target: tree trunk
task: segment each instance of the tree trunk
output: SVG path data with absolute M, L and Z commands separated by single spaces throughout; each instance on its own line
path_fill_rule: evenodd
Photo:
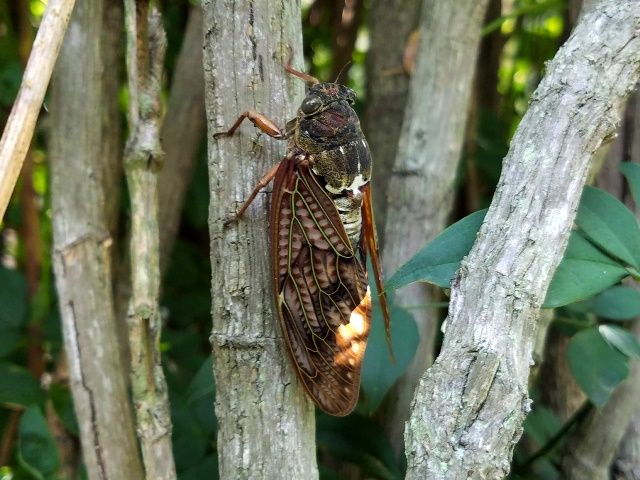
M 454 183 L 462 150 L 472 83 L 480 41 L 480 32 L 489 0 L 468 0 L 453 2 L 426 0 L 423 7 L 421 26 L 422 37 L 415 72 L 412 79 L 397 153 L 388 188 L 388 212 L 385 228 L 384 268 L 386 272 L 394 272 L 419 249 L 444 229 L 453 204 L 455 190 Z M 412 310 L 420 333 L 420 343 L 413 362 L 393 390 L 388 402 L 393 407 L 387 414 L 387 429 L 390 433 L 392 443 L 401 451 L 404 427 L 418 380 L 433 359 L 434 338 L 437 325 L 437 311 L 428 306 L 434 299 L 425 284 L 415 284 L 397 293 L 396 302 L 403 306 L 420 305 L 424 308 Z
M 453 284 L 447 329 L 441 354 L 420 382 L 406 435 L 409 478 L 502 478 L 508 474 L 513 447 L 521 434 L 524 417 L 529 410 L 527 383 L 539 309 L 555 269 L 563 254 L 593 154 L 603 140 L 613 134 L 621 105 L 637 81 L 640 70 L 640 0 L 606 0 L 585 16 L 568 41 L 548 67 L 548 73 L 538 88 L 512 142 L 492 204 L 472 251 L 462 264 Z
M 384 225 L 386 214 L 386 196 L 389 178 L 398 148 L 398 142 L 402 125 L 409 87 L 410 77 L 402 72 L 392 73 L 400 67 L 407 42 L 411 34 L 418 28 L 423 0 L 390 0 L 385 2 L 376 1 L 372 3 L 369 15 L 370 46 L 366 61 L 367 75 L 366 102 L 363 120 L 363 125 L 373 157 L 374 165 L 374 174 L 372 178 L 372 189 L 378 225 Z M 381 246 L 385 243 L 382 229 L 379 233 Z M 391 30 L 394 34 L 388 35 Z
M 137 479 L 143 476 L 133 425 L 133 417 L 124 379 L 124 369 L 119 356 L 111 284 L 110 238 L 105 205 L 111 200 L 105 196 L 103 174 L 103 126 L 105 106 L 112 100 L 105 97 L 102 80 L 105 69 L 101 53 L 101 34 L 103 18 L 103 1 L 98 0 L 90 2 L 78 2 L 59 58 L 52 89 L 50 150 L 52 174 L 52 198 L 54 245 L 53 261 L 55 270 L 66 352 L 68 359 L 74 404 L 79 426 L 84 459 L 89 479 Z
M 244 110 L 254 109 L 270 117 L 281 127 L 292 117 L 302 98 L 304 84 L 298 79 L 286 76 L 283 67 L 292 48 L 295 67 L 302 66 L 301 14 L 299 1 L 268 2 L 208 0 L 204 2 L 204 60 L 209 147 L 210 208 L 213 320 L 212 343 L 216 384 L 216 415 L 218 419 L 218 449 L 220 477 L 229 479 L 260 478 L 316 478 L 314 409 L 296 378 L 287 354 L 272 306 L 272 291 L 267 238 L 268 195 L 260 194 L 242 219 L 227 226 L 224 222 L 236 211 L 264 173 L 284 156 L 284 145 L 268 138 L 261 138 L 247 121 L 233 137 L 212 138 L 215 132 L 227 130 Z

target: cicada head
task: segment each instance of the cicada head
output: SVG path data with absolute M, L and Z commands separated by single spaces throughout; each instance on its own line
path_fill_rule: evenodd
M 299 113 L 305 117 L 311 117 L 320 113 L 330 108 L 351 108 L 355 101 L 356 95 L 353 90 L 343 85 L 336 83 L 319 83 L 311 87 L 300 107 Z

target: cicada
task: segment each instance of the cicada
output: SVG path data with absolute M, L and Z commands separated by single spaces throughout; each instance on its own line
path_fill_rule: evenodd
M 251 110 L 243 113 L 228 131 L 217 133 L 215 137 L 232 135 L 246 118 L 265 134 L 288 142 L 286 156 L 264 176 L 234 218 L 240 218 L 262 188 L 275 180 L 271 197 L 270 224 L 272 276 L 275 304 L 284 338 L 302 385 L 320 409 L 332 415 L 343 416 L 351 413 L 358 400 L 361 368 L 371 324 L 372 305 L 366 265 L 368 254 L 371 258 L 388 341 L 390 337 L 390 321 L 383 285 L 373 213 L 370 183 L 372 162 L 369 148 L 354 108 L 355 91 L 338 83 L 324 83 L 287 65 L 284 69 L 309 83 L 310 87 L 294 118 L 282 129 L 264 115 Z

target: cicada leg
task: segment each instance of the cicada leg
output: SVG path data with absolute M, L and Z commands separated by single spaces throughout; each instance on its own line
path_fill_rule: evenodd
M 245 118 L 248 119 L 260 130 L 271 137 L 277 139 L 286 139 L 286 134 L 276 126 L 276 124 L 264 115 L 252 110 L 249 110 L 242 113 L 229 130 L 215 133 L 212 137 L 217 138 L 223 136 L 229 136 L 233 135 Z
M 292 67 L 293 54 L 293 50 L 289 48 L 289 54 L 288 58 L 287 63 L 284 67 L 287 72 L 303 80 L 308 83 L 312 86 L 318 84 L 319 80 L 311 75 L 304 72 L 298 70 Z
M 225 222 L 225 226 L 236 221 L 241 217 L 253 201 L 259 192 L 269 184 L 275 176 L 281 162 L 279 162 L 271 168 L 260 180 L 250 195 L 237 213 L 230 218 Z

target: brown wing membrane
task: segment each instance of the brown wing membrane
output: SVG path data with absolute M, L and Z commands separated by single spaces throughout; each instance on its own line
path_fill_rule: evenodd
M 284 335 L 300 379 L 308 393 L 319 407 L 329 414 L 341 416 L 350 413 L 357 402 L 360 379 L 360 370 L 371 322 L 371 301 L 365 268 L 353 250 L 333 203 L 306 165 L 297 165 L 294 158 L 285 158 L 276 175 L 272 199 L 271 222 L 273 274 L 275 298 Z

